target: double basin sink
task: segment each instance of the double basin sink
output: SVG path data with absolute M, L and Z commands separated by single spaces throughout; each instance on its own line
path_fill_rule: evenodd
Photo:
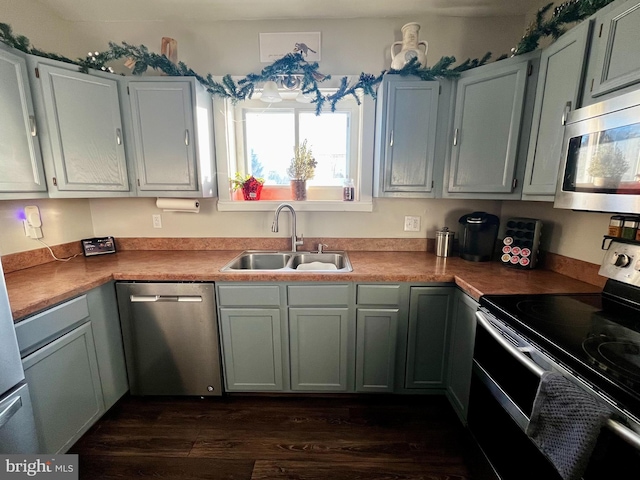
M 224 272 L 245 271 L 270 271 L 289 272 L 308 271 L 345 273 L 353 270 L 346 252 L 326 252 L 322 253 L 304 252 L 247 251 L 245 251 L 236 257 L 220 270 Z

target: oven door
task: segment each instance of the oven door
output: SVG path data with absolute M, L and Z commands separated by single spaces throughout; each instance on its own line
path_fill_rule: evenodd
M 567 370 L 552 362 L 550 358 L 532 346 L 515 332 L 500 322 L 490 318 L 483 311 L 478 311 L 472 378 L 468 417 L 469 428 L 498 475 L 504 480 L 523 480 L 534 479 L 557 480 L 561 478 L 554 467 L 538 449 L 525 432 L 543 371 L 555 371 L 575 379 Z M 620 478 L 625 476 L 615 476 L 614 472 L 640 472 L 640 436 L 616 421 L 610 421 L 600 436 L 590 463 L 584 476 L 585 480 Z

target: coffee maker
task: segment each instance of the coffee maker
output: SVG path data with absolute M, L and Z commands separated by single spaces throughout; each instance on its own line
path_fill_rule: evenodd
M 458 220 L 462 227 L 459 237 L 460 258 L 471 261 L 479 262 L 491 260 L 494 250 L 495 241 L 496 241 L 500 222 L 497 216 L 484 212 L 474 212 L 463 216 Z

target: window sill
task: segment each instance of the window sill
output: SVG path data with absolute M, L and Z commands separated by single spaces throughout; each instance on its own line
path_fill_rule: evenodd
M 281 200 L 269 201 L 271 200 L 245 201 L 233 201 L 217 200 L 217 211 L 274 211 L 281 203 L 287 203 L 292 205 L 296 211 L 308 211 L 331 212 L 347 211 L 352 212 L 373 212 L 373 204 L 371 201 L 367 202 L 325 201 L 315 201 L 311 200 L 303 201 Z

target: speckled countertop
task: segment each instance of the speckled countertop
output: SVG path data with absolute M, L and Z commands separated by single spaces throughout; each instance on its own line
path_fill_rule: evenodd
M 220 272 L 221 268 L 241 252 L 228 251 L 122 251 L 114 255 L 87 258 L 79 257 L 65 263 L 54 262 L 13 272 L 6 275 L 6 282 L 14 319 L 18 321 L 27 316 L 113 280 L 184 281 L 293 281 L 316 282 L 439 282 L 454 283 L 477 300 L 483 294 L 565 293 L 586 293 L 599 292 L 601 288 L 551 271 L 537 269 L 524 271 L 506 267 L 496 262 L 470 263 L 458 257 L 440 258 L 431 253 L 419 252 L 382 252 L 358 251 L 348 252 L 353 269 L 350 273 L 288 272 Z

